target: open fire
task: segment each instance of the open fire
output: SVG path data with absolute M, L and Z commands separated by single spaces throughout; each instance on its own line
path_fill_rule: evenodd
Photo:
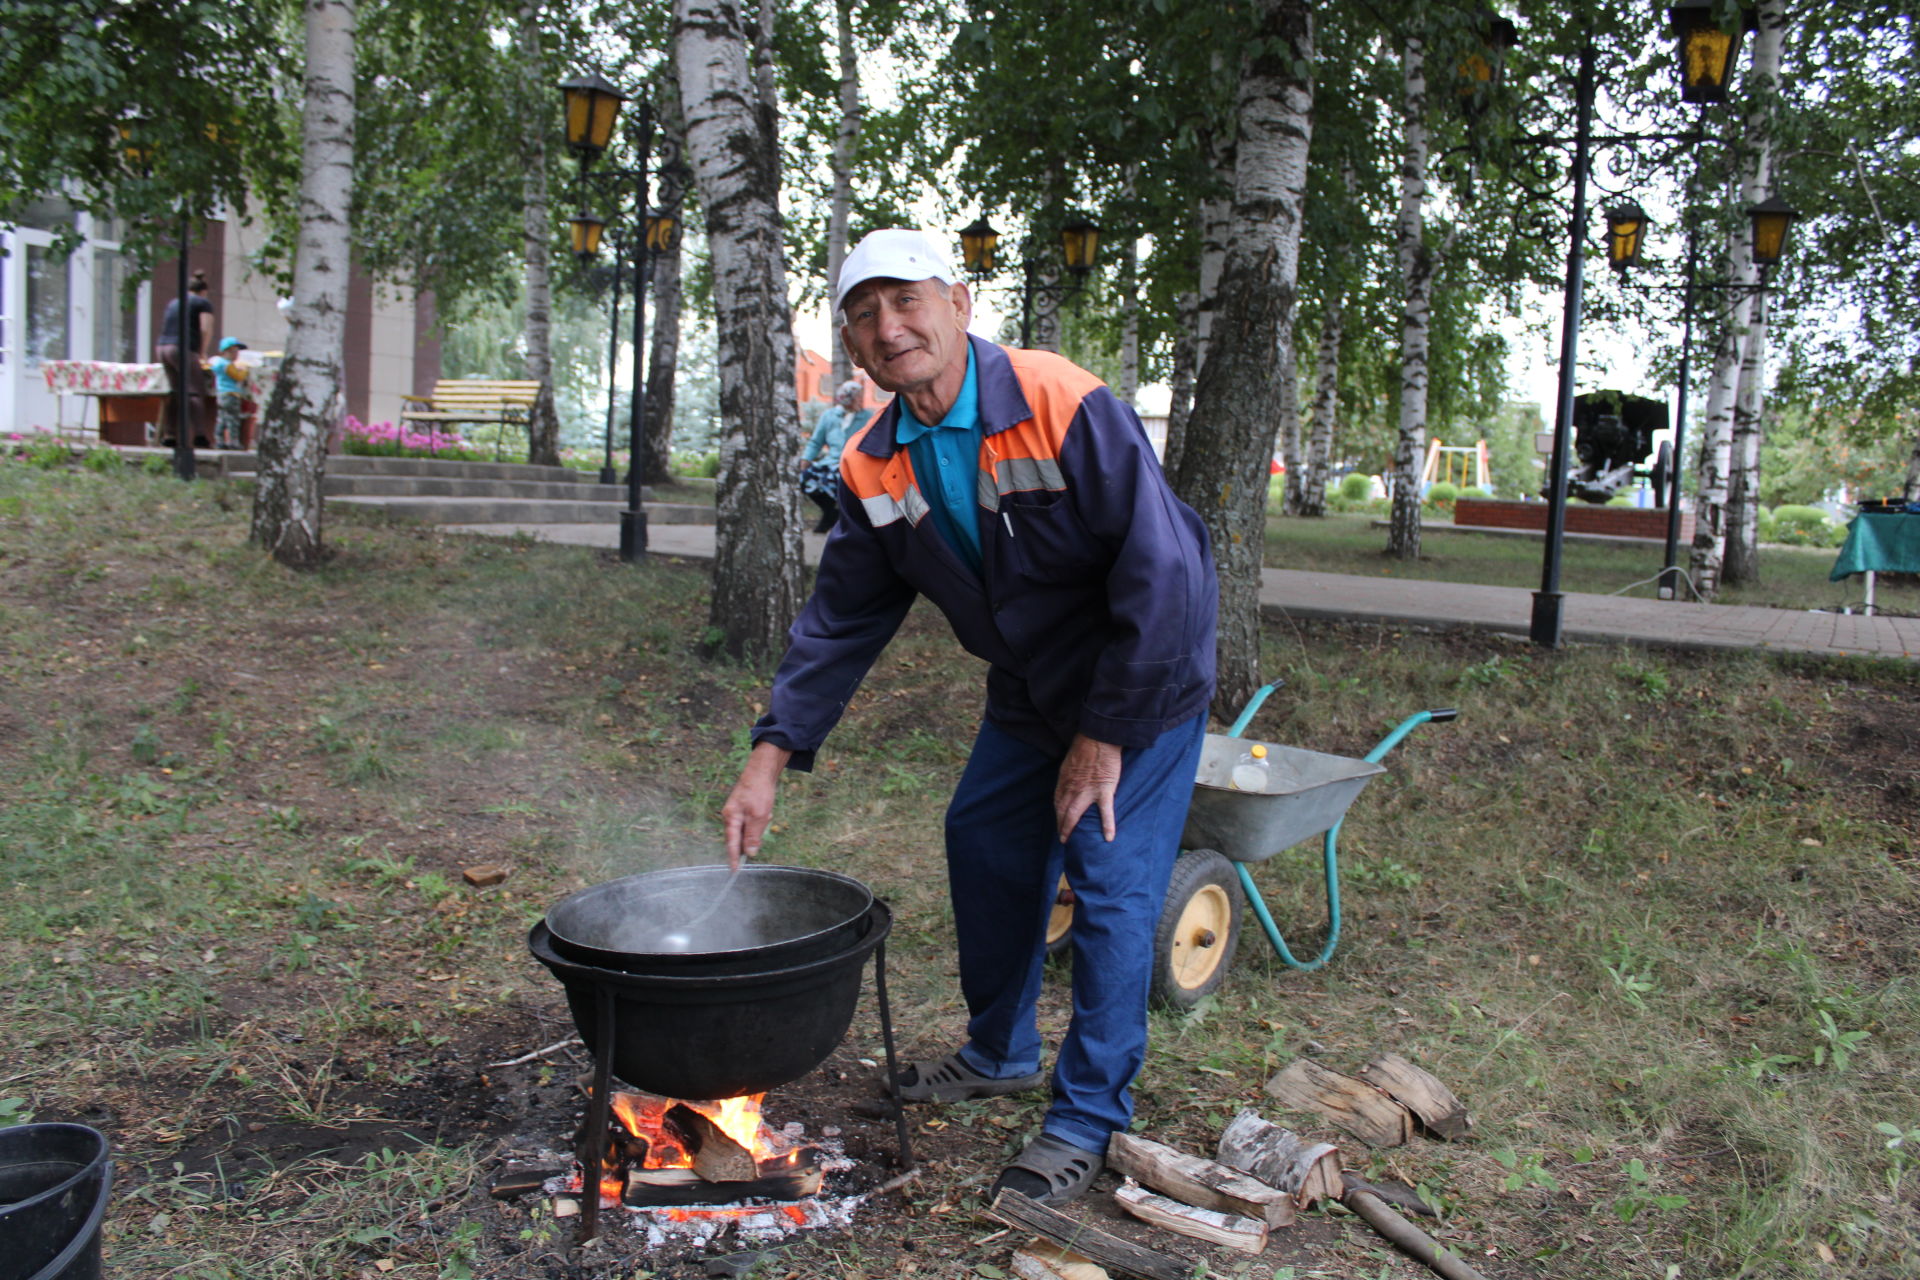
M 655 1244 L 672 1237 L 702 1244 L 732 1227 L 748 1241 L 775 1239 L 796 1230 L 846 1224 L 862 1197 L 849 1197 L 830 1204 L 819 1199 L 825 1173 L 853 1168 L 830 1129 L 819 1142 L 809 1142 L 798 1123 L 776 1131 L 762 1117 L 763 1093 L 716 1101 L 682 1101 L 616 1089 L 610 1096 L 611 1124 L 605 1149 L 595 1158 L 578 1142 L 575 1172 L 548 1185 L 558 1204 L 577 1203 L 585 1185 L 584 1170 L 596 1170 L 601 1209 L 625 1209 Z

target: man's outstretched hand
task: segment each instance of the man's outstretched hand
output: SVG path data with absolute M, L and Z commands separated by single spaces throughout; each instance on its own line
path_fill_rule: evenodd
M 1100 742 L 1077 733 L 1059 770 L 1054 801 L 1060 842 L 1065 843 L 1074 827 L 1089 807 L 1097 804 L 1104 838 L 1111 843 L 1117 833 L 1114 800 L 1122 769 L 1122 747 Z
M 743 859 L 756 858 L 772 815 L 780 774 L 793 753 L 763 741 L 754 747 L 722 810 L 729 869 L 737 869 Z

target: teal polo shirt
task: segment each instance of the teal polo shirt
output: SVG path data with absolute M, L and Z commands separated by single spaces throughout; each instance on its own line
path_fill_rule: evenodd
M 978 525 L 977 479 L 981 436 L 974 353 L 969 342 L 966 378 L 954 403 L 940 422 L 931 426 L 919 422 L 902 396 L 895 440 L 906 447 L 918 486 L 927 500 L 936 529 L 977 576 L 981 573 L 983 561 Z

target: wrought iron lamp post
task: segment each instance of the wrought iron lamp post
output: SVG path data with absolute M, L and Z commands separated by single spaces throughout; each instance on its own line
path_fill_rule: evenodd
M 1022 291 L 1021 347 L 1030 347 L 1036 298 L 1049 309 L 1056 308 L 1061 299 L 1079 293 L 1095 261 L 1101 229 L 1082 215 L 1061 228 L 1061 259 L 1071 278 L 1064 284 L 1041 283 L 1037 275 L 1044 263 L 1032 253 L 1022 254 Z M 982 218 L 960 231 L 964 265 L 970 274 L 981 280 L 995 273 L 999 265 L 997 255 L 999 233 Z
M 1541 588 L 1534 594 L 1529 638 L 1540 647 L 1559 647 L 1562 637 L 1564 598 L 1560 585 L 1579 333 L 1581 324 L 1588 215 L 1588 189 L 1596 140 L 1593 133 L 1597 54 L 1594 35 L 1590 28 L 1582 34 L 1575 80 L 1575 120 L 1570 177 L 1573 189 L 1567 272 L 1565 279 L 1556 408 L 1549 465 L 1548 510 Z M 1739 34 L 1725 32 L 1713 20 L 1710 0 L 1681 0 L 1668 13 L 1678 43 L 1683 101 L 1706 103 L 1723 101 L 1731 72 Z M 1619 135 L 1600 140 L 1606 144 L 1661 140 L 1698 143 L 1702 135 L 1690 133 L 1674 135 Z M 1645 224 L 1643 214 L 1637 231 L 1622 236 L 1609 230 L 1609 250 L 1634 251 Z M 1681 470 L 1676 449 L 1675 480 Z M 1565 139 L 1541 139 L 1562 144 Z M 1633 220 L 1622 219 L 1623 229 Z
M 644 507 L 645 303 L 653 257 L 677 249 L 680 228 L 675 209 L 684 184 L 675 156 L 665 156 L 659 174 L 663 209 L 649 207 L 649 185 L 654 141 L 651 105 L 642 97 L 627 136 L 636 158 L 632 167 L 593 170 L 594 163 L 608 150 L 625 95 L 598 75 L 590 74 L 563 81 L 567 144 L 579 160 L 581 188 L 632 189 L 637 236 L 615 233 L 614 351 L 610 355 L 609 408 L 602 482 L 614 482 L 611 442 L 614 412 L 611 371 L 617 359 L 618 293 L 623 251 L 631 246 L 635 273 L 632 337 L 634 356 L 629 428 L 628 504 L 621 514 L 619 553 L 622 560 L 631 564 L 644 560 L 647 548 L 647 519 Z M 583 212 L 571 224 L 574 254 L 585 264 L 597 253 L 606 223 Z

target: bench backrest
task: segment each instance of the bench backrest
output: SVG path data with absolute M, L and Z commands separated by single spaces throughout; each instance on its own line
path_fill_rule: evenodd
M 540 384 L 536 381 L 519 381 L 463 379 L 437 380 L 431 396 L 432 402 L 441 409 L 458 409 L 531 406 L 536 398 Z

